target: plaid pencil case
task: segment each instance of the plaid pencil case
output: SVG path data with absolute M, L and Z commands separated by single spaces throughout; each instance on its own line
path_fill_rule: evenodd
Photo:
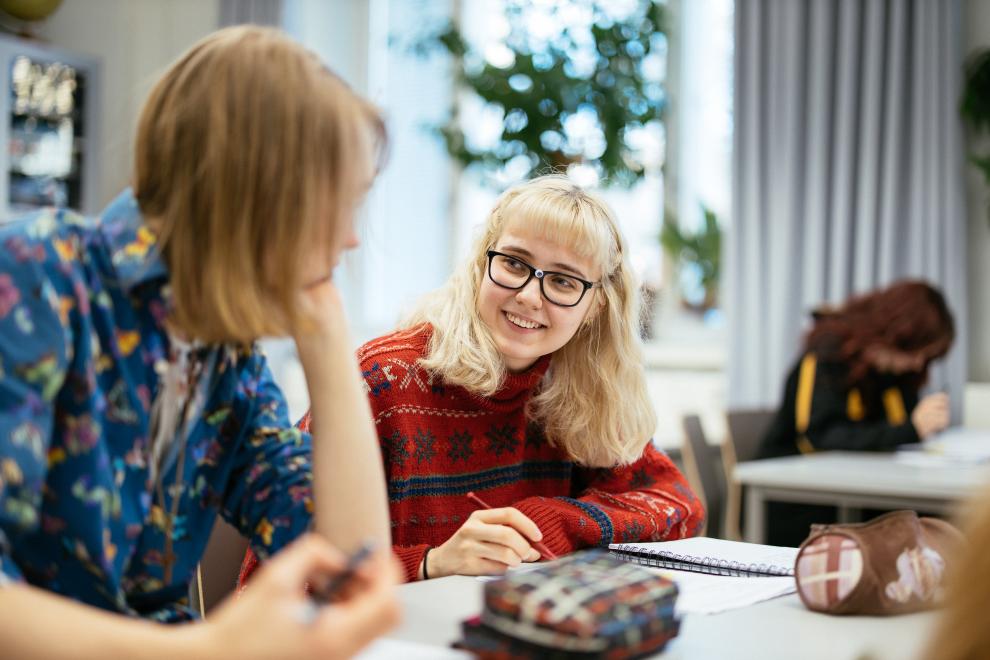
M 646 568 L 617 559 L 600 549 L 575 554 L 532 570 L 512 573 L 502 579 L 487 583 L 484 592 L 484 606 L 481 616 L 462 624 L 463 640 L 457 645 L 483 658 L 533 658 L 550 659 L 596 658 L 622 660 L 655 653 L 679 632 L 679 622 L 673 614 L 678 589 L 673 582 Z

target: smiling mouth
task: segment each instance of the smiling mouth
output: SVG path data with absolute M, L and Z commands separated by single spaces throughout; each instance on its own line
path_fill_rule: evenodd
M 507 319 L 514 325 L 527 329 L 538 329 L 546 327 L 536 322 L 527 320 L 508 312 L 504 312 Z

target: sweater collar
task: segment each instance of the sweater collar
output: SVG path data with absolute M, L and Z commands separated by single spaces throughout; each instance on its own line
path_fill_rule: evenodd
M 551 361 L 551 354 L 540 357 L 530 368 L 518 373 L 507 373 L 499 389 L 490 397 L 468 394 L 484 408 L 500 412 L 513 411 L 527 402 L 534 389 L 538 386 L 549 368 Z M 414 329 L 414 334 L 410 339 L 415 343 L 420 343 L 420 349 L 424 355 L 433 332 L 432 325 L 424 324 Z
M 534 390 L 542 380 L 548 369 L 551 361 L 551 356 L 545 355 L 537 360 L 530 368 L 518 373 L 507 373 L 498 391 L 490 397 L 482 398 L 482 404 L 486 407 L 498 410 L 511 410 L 523 405 L 529 398 Z

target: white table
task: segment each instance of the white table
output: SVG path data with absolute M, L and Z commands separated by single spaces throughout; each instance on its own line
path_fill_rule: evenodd
M 884 509 L 912 509 L 935 513 L 949 513 L 957 503 L 990 482 L 990 466 L 922 466 L 901 462 L 892 453 L 848 452 L 823 452 L 747 462 L 736 465 L 732 478 L 746 488 L 746 541 L 764 543 L 766 528 L 766 500 L 814 504 L 827 504 L 839 507 L 841 522 L 847 522 L 852 510 L 865 507 Z
M 935 614 L 929 613 L 884 618 L 872 617 L 834 617 L 808 612 L 795 594 L 744 608 L 713 615 L 688 615 L 682 622 L 680 634 L 670 642 L 659 658 L 689 660 L 725 659 L 756 660 L 851 660 L 868 657 L 872 660 L 911 660 L 921 651 L 935 621 Z M 399 590 L 404 612 L 403 624 L 388 637 L 444 647 L 460 637 L 460 621 L 479 612 L 481 608 L 483 583 L 473 578 L 458 576 L 402 585 Z

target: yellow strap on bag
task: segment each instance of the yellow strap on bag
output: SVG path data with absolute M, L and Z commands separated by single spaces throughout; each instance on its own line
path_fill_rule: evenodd
M 883 393 L 883 403 L 888 422 L 893 425 L 899 425 L 904 423 L 907 419 L 906 409 L 900 389 L 894 387 L 886 389 Z
M 860 392 L 856 387 L 849 391 L 847 398 L 847 417 L 852 421 L 861 421 L 865 416 L 865 409 Z
M 808 353 L 802 360 L 799 372 L 799 378 L 796 396 L 795 421 L 797 434 L 796 443 L 798 450 L 803 454 L 813 453 L 815 449 L 811 442 L 807 438 L 806 434 L 810 421 L 811 404 L 817 365 L 815 354 Z
M 800 366 L 798 386 L 796 396 L 795 420 L 797 433 L 796 445 L 801 454 L 808 454 L 816 451 L 806 434 L 810 423 L 811 406 L 818 359 L 810 353 L 803 358 Z M 882 397 L 887 421 L 893 425 L 903 424 L 907 418 L 906 409 L 901 391 L 894 386 L 884 391 Z M 865 417 L 865 410 L 860 392 L 854 387 L 847 396 L 847 415 L 851 421 L 858 421 Z

